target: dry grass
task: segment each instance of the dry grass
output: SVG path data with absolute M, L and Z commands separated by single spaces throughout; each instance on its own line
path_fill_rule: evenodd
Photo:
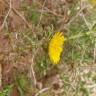
M 0 0 L 0 14 L 0 70 L 0 83 L 2 91 L 0 91 L 0 96 L 6 96 L 9 92 L 10 96 L 95 96 L 96 92 L 95 93 L 96 87 L 96 74 L 95 72 L 96 56 L 96 6 L 91 4 L 88 0 L 38 0 L 40 1 L 32 0 L 21 0 L 23 1 L 17 0 L 8 0 L 10 1 L 4 0 Z M 64 50 L 62 54 L 60 62 L 54 66 L 50 60 L 48 56 L 48 43 L 51 38 L 56 31 L 62 31 L 66 39 L 64 46 Z

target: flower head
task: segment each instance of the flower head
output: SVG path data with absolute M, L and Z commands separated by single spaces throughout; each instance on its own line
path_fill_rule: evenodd
M 63 46 L 62 48 L 64 41 L 64 36 L 62 32 L 56 32 L 53 36 L 51 40 L 49 42 L 48 52 L 50 59 L 51 60 L 53 64 L 57 64 L 59 62 L 61 54 L 63 50 Z
M 90 3 L 94 6 L 96 6 L 96 0 L 89 0 Z

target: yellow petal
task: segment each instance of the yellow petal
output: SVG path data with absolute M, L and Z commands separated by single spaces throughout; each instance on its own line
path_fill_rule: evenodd
M 64 41 L 64 36 L 62 32 L 56 32 L 53 36 L 49 43 L 48 51 L 49 57 L 53 64 L 57 64 L 59 62 L 61 54 L 63 50 L 62 45 L 63 47 Z
M 90 3 L 94 6 L 96 6 L 96 0 L 89 0 Z

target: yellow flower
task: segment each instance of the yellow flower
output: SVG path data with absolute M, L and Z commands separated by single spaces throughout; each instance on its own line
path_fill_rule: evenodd
M 89 1 L 94 7 L 96 4 L 96 0 L 89 0 Z
M 49 42 L 48 52 L 50 59 L 51 60 L 53 64 L 57 64 L 59 62 L 61 54 L 63 50 L 64 36 L 62 32 L 56 32 L 53 36 L 51 40 Z

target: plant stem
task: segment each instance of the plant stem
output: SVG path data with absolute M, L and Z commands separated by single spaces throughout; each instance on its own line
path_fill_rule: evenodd
M 95 31 L 93 30 L 91 31 L 89 31 L 85 33 L 81 33 L 74 36 L 68 37 L 70 38 L 65 38 L 65 41 L 76 39 L 84 36 L 87 35 L 87 36 L 93 33 L 95 33 Z

